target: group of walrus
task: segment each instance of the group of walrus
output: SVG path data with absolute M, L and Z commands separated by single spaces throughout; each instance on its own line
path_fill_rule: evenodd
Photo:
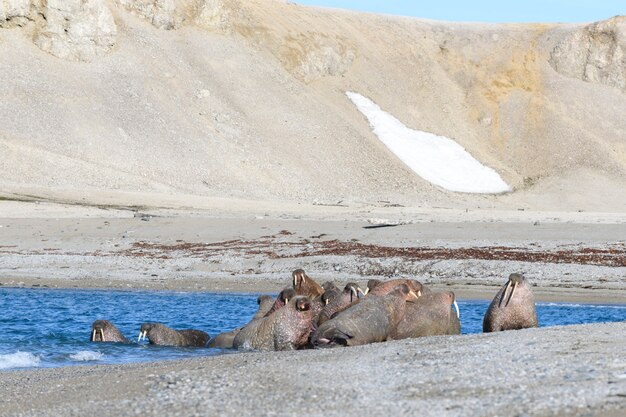
M 460 316 L 454 293 L 449 291 L 434 291 L 417 281 L 410 279 L 396 279 L 387 281 L 369 280 L 364 291 L 356 283 L 349 283 L 342 290 L 330 281 L 320 285 L 300 268 L 292 272 L 292 285 L 282 290 L 275 299 L 268 295 L 258 296 L 258 311 L 246 325 L 228 332 L 222 333 L 211 339 L 208 333 L 198 330 L 176 330 L 159 323 L 145 323 L 141 325 L 138 342 L 147 339 L 152 344 L 183 347 L 187 346 L 262 350 L 273 351 L 360 345 L 391 340 L 439 335 L 455 335 L 461 332 Z M 521 274 L 510 274 L 508 281 L 498 292 L 489 306 L 483 320 L 483 332 L 490 332 L 519 329 L 538 326 L 534 300 L 530 285 Z M 108 320 L 97 320 L 92 325 L 91 341 L 132 343 Z

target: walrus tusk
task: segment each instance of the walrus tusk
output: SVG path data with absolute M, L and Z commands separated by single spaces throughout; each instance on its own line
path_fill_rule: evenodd
M 326 306 L 329 302 L 329 300 L 327 297 L 325 300 L 325 304 Z
M 370 289 L 368 286 L 365 291 L 363 293 L 364 297 L 365 296 L 369 293 Z
M 363 292 L 363 290 L 359 287 L 357 287 L 357 292 L 361 294 L 363 295 L 361 296 L 365 296 L 367 292 Z M 367 290 L 369 290 L 368 288 Z
M 101 341 L 104 342 L 105 342 L 105 338 L 104 336 L 103 329 L 100 328 L 99 331 L 100 331 Z
M 422 295 L 421 290 L 418 290 L 417 295 L 419 297 Z
M 455 299 L 453 302 L 453 306 L 454 305 L 456 311 L 457 317 L 458 318 L 460 319 L 460 314 L 458 305 Z
M 289 302 L 289 299 L 287 298 L 286 297 L 284 302 L 286 306 Z
M 511 286 L 511 281 L 509 280 L 505 289 L 504 293 L 503 293 L 498 305 L 498 307 L 501 307 L 502 302 L 506 297 L 506 295 L 510 286 Z M 506 308 L 506 303 L 505 306 Z
M 143 331 L 143 332 L 140 330 L 138 338 L 138 343 L 142 340 L 142 336 L 145 340 L 145 333 L 147 332 Z
M 352 287 L 351 288 L 351 293 L 353 297 L 358 299 L 358 293 L 356 289 Z M 351 299 L 352 301 L 352 298 Z
M 514 283 L 512 286 L 512 289 L 505 305 L 505 307 L 508 306 L 508 305 L 512 298 L 516 288 L 517 284 L 518 283 Z
M 95 339 L 96 333 L 96 329 L 93 329 L 92 336 L 92 340 L 90 340 L 94 342 L 96 341 Z

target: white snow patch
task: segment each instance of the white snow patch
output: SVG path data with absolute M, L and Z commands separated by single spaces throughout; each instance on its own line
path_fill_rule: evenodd
M 422 131 L 410 129 L 366 97 L 354 92 L 346 92 L 347 96 L 367 118 L 374 132 L 383 143 L 410 168 L 421 177 L 434 184 L 452 191 L 471 193 L 497 193 L 510 192 L 511 188 L 505 183 L 496 171 L 483 165 L 475 159 L 461 146 L 451 139 Z
M 41 358 L 32 354 L 33 353 L 17 351 L 16 353 L 0 355 L 0 370 L 15 368 L 35 367 L 39 365 Z
M 104 354 L 100 352 L 92 351 L 80 351 L 76 353 L 69 355 L 69 359 L 76 361 L 98 361 L 103 359 L 104 358 Z

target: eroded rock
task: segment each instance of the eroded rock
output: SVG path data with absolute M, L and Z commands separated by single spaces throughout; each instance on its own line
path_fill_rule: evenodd
M 90 61 L 109 52 L 115 44 L 117 28 L 112 15 L 104 0 L 49 0 L 40 6 L 40 11 L 45 18 L 43 25 L 36 33 L 34 41 L 38 47 L 60 58 L 76 61 Z
M 156 27 L 160 29 L 179 29 L 186 21 L 194 19 L 200 12 L 204 3 L 216 3 L 215 1 L 209 0 L 206 1 L 198 0 L 117 0 L 119 4 L 123 6 L 127 9 L 141 16 L 152 23 Z
M 0 0 L 0 27 L 5 27 L 22 26 L 30 20 L 31 8 L 31 0 Z
M 580 79 L 589 82 L 603 84 L 621 89 L 626 93 L 626 16 L 618 16 L 607 20 L 591 24 L 573 33 L 555 47 L 551 54 L 550 63 L 556 71 L 566 76 Z

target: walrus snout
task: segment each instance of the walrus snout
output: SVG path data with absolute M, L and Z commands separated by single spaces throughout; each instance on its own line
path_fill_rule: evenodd
M 525 281 L 525 277 L 521 274 L 517 273 L 513 273 L 509 275 L 509 280 L 514 283 L 517 284 L 523 283 Z
M 105 320 L 96 320 L 92 325 L 92 332 L 90 340 L 92 342 L 106 342 L 106 338 L 104 333 L 104 329 L 110 324 Z
M 505 301 L 504 307 L 507 307 L 509 303 L 513 297 L 515 291 L 518 285 L 523 284 L 525 280 L 524 275 L 515 273 L 510 274 L 508 282 L 506 287 L 499 302 L 498 307 L 502 306 L 503 301 Z M 509 289 L 511 289 L 510 293 L 508 293 Z M 507 293 L 509 294 L 507 298 Z
M 293 287 L 296 288 L 300 287 L 303 283 L 306 283 L 306 278 L 308 278 L 304 270 L 302 269 L 297 269 L 292 272 L 293 283 Z

